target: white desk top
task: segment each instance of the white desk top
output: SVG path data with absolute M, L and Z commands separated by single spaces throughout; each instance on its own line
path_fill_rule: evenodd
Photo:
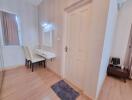
M 35 50 L 36 54 L 37 54 L 47 59 L 52 59 L 56 57 L 56 54 L 52 52 L 46 51 L 42 49 L 37 49 Z

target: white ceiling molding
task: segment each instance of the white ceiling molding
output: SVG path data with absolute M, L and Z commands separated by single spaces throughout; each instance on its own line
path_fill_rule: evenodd
M 69 12 L 73 11 L 73 10 L 85 5 L 92 2 L 92 0 L 80 0 L 72 4 L 63 10 L 67 11 L 65 12 Z
M 119 10 L 128 0 L 117 0 Z
M 43 1 L 41 0 L 24 0 L 24 1 L 32 4 L 33 5 L 37 6 Z

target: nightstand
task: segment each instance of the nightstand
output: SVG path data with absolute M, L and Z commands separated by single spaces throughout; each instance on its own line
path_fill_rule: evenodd
M 127 70 L 123 69 L 121 69 L 121 66 L 115 66 L 111 64 L 109 64 L 107 71 L 107 75 L 110 76 L 112 76 L 123 79 L 125 83 L 127 81 L 125 80 L 129 78 L 129 72 Z

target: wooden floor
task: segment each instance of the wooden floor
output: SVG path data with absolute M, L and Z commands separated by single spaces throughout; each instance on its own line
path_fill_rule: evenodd
M 100 95 L 99 98 L 99 100 L 132 100 L 132 81 L 130 80 L 127 81 L 127 83 L 124 83 L 124 81 L 111 77 L 107 77 L 106 79 Z
M 60 80 L 61 80 L 61 78 L 52 72 L 47 69 L 42 68 L 44 67 L 39 67 L 33 72 L 30 71 L 32 70 L 25 68 L 27 67 L 20 67 L 10 70 L 6 71 L 5 76 L 2 92 L 0 100 L 60 100 L 50 87 L 52 85 Z M 132 81 L 128 80 L 126 84 L 122 81 L 114 78 L 108 77 L 107 77 L 99 97 L 99 100 L 132 100 Z M 78 98 L 77 100 L 90 100 L 81 94 Z
M 1 98 L 0 100 L 60 100 L 51 88 L 51 84 L 52 85 L 62 79 L 47 69 L 45 69 L 42 67 L 37 68 L 34 72 L 31 72 L 31 70 L 26 68 L 27 67 L 20 67 L 18 68 L 14 68 L 16 69 L 9 70 L 5 72 L 5 77 L 2 91 Z M 85 97 L 85 96 L 81 94 L 78 98 L 77 100 L 89 100 L 89 99 Z

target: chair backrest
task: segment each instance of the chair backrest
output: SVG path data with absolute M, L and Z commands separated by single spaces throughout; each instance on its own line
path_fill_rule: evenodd
M 24 53 L 25 58 L 28 60 L 30 60 L 31 59 L 26 46 L 22 46 Z
M 33 58 L 33 54 L 32 49 L 28 46 L 25 47 L 30 59 L 32 60 Z

